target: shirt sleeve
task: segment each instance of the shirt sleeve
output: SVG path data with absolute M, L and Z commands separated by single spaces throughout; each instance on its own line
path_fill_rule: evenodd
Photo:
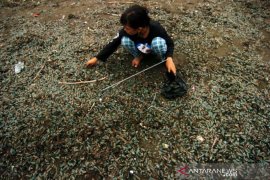
M 167 47 L 166 58 L 169 57 L 173 57 L 174 49 L 174 43 L 172 39 L 167 33 L 164 27 L 158 23 L 159 27 L 158 29 L 159 29 L 160 38 L 161 36 L 164 40 L 165 39 Z
M 121 43 L 122 34 L 120 30 L 115 37 L 114 36 L 113 40 L 103 47 L 103 49 L 95 56 L 97 59 L 102 61 L 105 62 L 110 55 L 115 52 Z

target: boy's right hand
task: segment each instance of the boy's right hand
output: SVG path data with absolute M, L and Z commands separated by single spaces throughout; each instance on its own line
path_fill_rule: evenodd
M 85 65 L 87 66 L 85 67 L 88 67 L 96 65 L 98 60 L 97 59 L 96 57 L 92 58 L 91 59 L 87 61 Z
M 138 67 L 143 57 L 144 56 L 138 56 L 140 57 L 135 57 L 132 61 L 132 66 L 136 68 Z

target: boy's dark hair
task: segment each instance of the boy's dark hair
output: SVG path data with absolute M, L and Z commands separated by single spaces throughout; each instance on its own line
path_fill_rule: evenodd
M 145 27 L 149 25 L 150 21 L 150 17 L 148 16 L 148 12 L 147 8 L 138 5 L 134 5 L 125 10 L 125 12 L 121 15 L 120 22 L 123 25 L 127 25 L 131 27 L 132 28 L 136 29 L 140 27 Z

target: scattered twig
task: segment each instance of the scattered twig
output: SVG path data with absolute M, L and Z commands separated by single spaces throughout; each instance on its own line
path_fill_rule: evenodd
M 32 81 L 34 81 L 39 75 L 44 68 L 46 64 L 47 60 L 42 66 L 40 70 L 38 71 L 36 75 L 33 79 Z
M 135 174 L 132 175 L 137 179 L 139 180 L 142 179 Z
M 135 3 L 131 1 L 127 1 L 125 2 L 121 2 L 122 5 L 124 3 L 127 4 L 131 4 Z M 120 3 L 120 2 L 114 1 L 110 1 L 112 2 L 108 2 L 106 3 L 111 4 Z
M 95 102 L 94 102 L 89 111 L 90 112 L 93 108 L 95 104 Z
M 123 92 L 121 92 L 128 96 L 139 101 L 140 102 L 146 105 L 148 104 L 144 101 L 138 98 L 134 97 L 131 95 L 127 93 Z M 166 112 L 161 109 L 159 109 L 159 108 L 155 106 L 150 106 L 153 108 L 161 112 L 166 114 Z
M 119 14 L 107 13 L 105 14 L 117 17 L 121 17 L 120 16 Z
M 215 138 L 212 145 L 211 150 L 212 152 L 215 145 L 217 142 L 218 138 L 216 136 Z
M 123 142 L 124 140 L 125 145 L 126 144 L 129 142 L 121 135 L 123 134 L 119 133 L 118 136 Z
M 72 82 L 59 82 L 59 84 L 65 84 L 70 85 L 81 84 L 92 83 L 106 79 L 108 77 L 104 77 L 96 80 L 86 81 Z
M 158 93 L 155 93 L 154 97 L 148 109 L 149 109 L 153 106 L 152 105 L 156 98 L 156 94 Z
M 252 82 L 252 81 L 245 78 L 241 76 L 240 75 L 233 72 L 229 72 L 223 71 L 224 73 L 228 73 L 237 77 L 247 82 L 248 83 L 250 83 L 257 87 L 258 85 Z

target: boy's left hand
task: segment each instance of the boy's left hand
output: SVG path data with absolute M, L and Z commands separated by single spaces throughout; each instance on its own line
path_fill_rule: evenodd
M 144 56 L 138 56 L 140 57 L 135 57 L 132 61 L 132 66 L 136 68 L 138 67 L 143 57 Z
M 171 72 L 175 74 L 176 76 L 176 68 L 172 58 L 170 57 L 169 56 L 166 60 L 166 65 L 168 72 Z

